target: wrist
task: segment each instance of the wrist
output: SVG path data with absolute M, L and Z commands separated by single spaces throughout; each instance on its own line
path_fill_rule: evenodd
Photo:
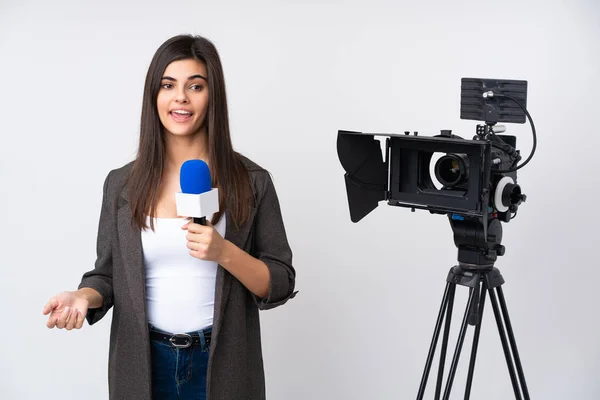
M 234 255 L 236 248 L 236 247 L 233 243 L 228 240 L 224 240 L 223 246 L 219 259 L 217 260 L 218 264 L 219 264 L 226 268 L 230 263 Z
M 83 300 L 84 300 L 89 303 L 90 302 L 90 298 L 89 293 L 86 289 L 87 288 L 83 288 L 73 292 L 73 295 L 77 298 Z
M 101 295 L 95 290 L 90 288 L 82 288 L 72 293 L 74 296 L 86 302 L 89 308 L 97 308 L 101 307 L 102 303 L 103 303 Z

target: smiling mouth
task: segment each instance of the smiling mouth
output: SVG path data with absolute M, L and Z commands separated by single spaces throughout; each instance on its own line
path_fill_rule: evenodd
M 177 122 L 185 122 L 192 118 L 193 113 L 189 111 L 183 110 L 174 110 L 169 113 L 169 115 Z

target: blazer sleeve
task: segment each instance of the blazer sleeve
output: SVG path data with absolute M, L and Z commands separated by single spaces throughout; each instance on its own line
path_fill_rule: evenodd
M 109 173 L 105 180 L 103 188 L 103 197 L 98 227 L 97 242 L 96 244 L 97 252 L 96 260 L 94 269 L 84 273 L 78 288 L 91 288 L 99 292 L 103 300 L 101 308 L 89 309 L 86 318 L 89 324 L 92 325 L 103 318 L 113 305 L 112 264 L 112 240 L 114 213 L 111 200 L 107 195 L 111 173 Z
M 292 262 L 292 252 L 288 242 L 277 194 L 270 175 L 267 171 L 262 171 L 265 179 L 259 179 L 260 184 L 258 190 L 262 195 L 258 196 L 259 202 L 255 219 L 255 227 L 253 249 L 253 256 L 261 260 L 267 265 L 270 276 L 270 285 L 267 297 L 261 298 L 252 294 L 259 309 L 264 310 L 271 309 L 284 304 L 298 293 L 294 291 L 296 274 Z

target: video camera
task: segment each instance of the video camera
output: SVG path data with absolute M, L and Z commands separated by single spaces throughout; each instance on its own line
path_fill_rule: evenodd
M 517 171 L 530 161 L 535 151 L 537 141 L 535 128 L 526 107 L 527 81 L 471 78 L 461 78 L 461 119 L 485 121 L 476 127 L 476 132 L 472 139 L 465 139 L 445 129 L 435 136 L 422 136 L 415 132 L 370 134 L 342 130 L 338 131 L 337 150 L 340 162 L 345 171 L 345 181 L 351 221 L 358 222 L 378 206 L 379 202 L 386 201 L 389 205 L 428 210 L 433 214 L 447 214 L 454 233 L 454 241 L 459 250 L 458 258 L 461 264 L 474 267 L 490 265 L 506 251 L 501 244 L 502 234 L 501 222 L 507 223 L 516 216 L 518 208 L 526 199 L 517 180 Z M 497 122 L 524 123 L 526 116 L 529 120 L 533 134 L 533 148 L 527 160 L 517 166 L 522 157 L 516 147 L 516 136 L 502 134 L 506 129 Z M 374 136 L 386 136 L 384 152 L 385 158 L 382 154 L 381 142 Z

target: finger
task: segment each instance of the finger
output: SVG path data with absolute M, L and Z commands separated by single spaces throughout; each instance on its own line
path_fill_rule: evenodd
M 70 312 L 66 322 L 66 329 L 69 331 L 73 329 L 77 321 L 77 312 L 78 312 L 77 308 L 73 307 Z
M 191 250 L 199 251 L 206 248 L 206 245 L 201 243 L 190 241 L 189 240 L 186 244 L 186 247 Z
M 79 310 L 77 310 L 77 322 L 75 326 L 76 329 L 81 329 L 85 320 L 85 317 L 83 313 Z
M 70 308 L 69 308 L 67 313 L 66 311 L 66 318 L 65 316 L 64 321 L 63 328 L 67 329 L 67 325 L 69 321 L 70 315 L 71 317 L 72 308 Z
M 204 253 L 202 251 L 196 250 L 190 250 L 189 254 L 194 257 L 200 259 L 204 259 Z
M 189 231 L 186 235 L 186 240 L 189 242 L 201 243 L 206 244 L 210 244 L 210 243 L 212 239 L 212 235 L 205 234 L 189 233 Z
M 79 322 L 81 314 L 81 312 L 79 309 L 75 308 L 72 316 L 72 324 L 70 321 L 71 329 L 77 329 L 77 326 Z
M 189 223 L 187 227 L 188 232 L 200 234 L 203 234 L 213 229 L 209 226 L 205 226 L 200 224 L 193 223 Z
M 57 328 L 62 329 L 65 327 L 67 318 L 68 318 L 70 311 L 70 307 L 66 307 L 60 315 L 59 315 L 57 320 L 56 325 Z
M 193 232 L 188 230 L 188 234 L 187 232 L 186 237 L 187 240 L 196 242 L 201 243 L 210 243 L 214 235 L 213 234 L 212 228 L 208 228 L 208 230 L 204 230 L 200 232 Z
M 53 314 L 51 314 L 47 321 L 46 326 L 50 329 L 54 328 L 56 325 L 57 317 Z
M 194 257 L 200 259 L 204 259 L 206 258 L 208 253 L 206 247 L 196 244 L 192 244 L 187 246 L 190 250 L 189 254 Z
M 49 300 L 44 307 L 43 311 L 43 315 L 47 315 L 48 314 L 54 309 L 57 307 L 58 307 L 58 300 L 54 298 L 53 298 Z
M 189 233 L 198 233 L 198 231 L 199 227 L 197 225 L 199 224 L 195 224 L 192 222 L 188 223 L 187 222 L 186 226 Z
M 189 232 L 189 230 L 187 234 L 186 232 L 186 240 L 189 241 L 196 242 L 197 240 L 197 235 Z

